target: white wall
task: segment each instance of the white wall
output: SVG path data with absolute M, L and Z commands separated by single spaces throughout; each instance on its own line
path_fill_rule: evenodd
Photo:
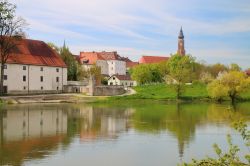
M 6 115 L 3 119 L 3 136 L 5 140 L 12 141 L 22 140 L 24 137 L 28 137 L 33 138 L 44 136 L 53 136 L 58 134 L 59 133 L 66 133 L 67 131 L 67 114 L 60 110 L 54 111 L 56 110 L 48 110 L 42 109 L 32 110 L 24 109 L 20 108 L 22 109 L 18 111 L 7 111 Z
M 125 87 L 132 86 L 136 86 L 137 85 L 136 81 L 132 80 L 120 80 L 116 77 L 114 76 L 108 80 L 108 85 L 123 85 Z M 116 79 L 113 79 L 114 78 Z
M 126 75 L 126 62 L 122 61 L 114 60 L 108 60 L 110 61 L 106 61 L 108 62 L 109 70 L 109 75 L 111 76 L 115 74 L 122 75 Z
M 67 68 L 58 67 L 41 66 L 30 65 L 12 64 L 7 64 L 7 70 L 6 68 L 3 75 L 7 75 L 7 80 L 4 80 L 4 86 L 8 86 L 8 93 L 21 93 L 26 92 L 27 94 L 29 90 L 31 92 L 34 91 L 62 91 L 63 89 L 63 85 L 67 85 Z M 43 82 L 39 81 L 41 76 L 43 76 Z M 23 81 L 23 76 L 26 76 L 26 81 Z M 58 76 L 59 78 L 59 82 L 55 81 Z M 26 70 L 23 70 L 23 66 L 26 66 Z M 60 70 L 57 73 L 57 68 Z M 41 71 L 41 67 L 43 68 L 43 71 Z M 41 90 L 41 87 L 43 87 L 43 90 Z
M 96 63 L 97 66 L 101 68 L 101 74 L 108 75 L 109 75 L 109 69 L 107 61 L 103 60 L 97 60 Z

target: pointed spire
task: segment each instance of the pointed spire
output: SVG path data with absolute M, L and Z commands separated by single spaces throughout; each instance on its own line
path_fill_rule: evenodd
M 182 29 L 182 25 L 181 27 L 178 38 L 180 39 L 184 39 L 183 30 Z
M 66 48 L 66 43 L 64 38 L 63 48 Z

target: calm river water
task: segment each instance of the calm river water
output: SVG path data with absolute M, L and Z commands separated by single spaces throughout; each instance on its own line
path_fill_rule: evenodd
M 0 165 L 21 165 L 72 166 L 76 165 L 97 166 L 162 166 L 175 165 L 183 161 L 191 161 L 192 158 L 201 158 L 207 155 L 214 156 L 212 145 L 217 142 L 223 149 L 227 149 L 226 136 L 228 133 L 232 134 L 234 143 L 238 144 L 242 148 L 242 152 L 246 152 L 239 136 L 230 126 L 233 121 L 243 119 L 250 122 L 250 103 L 243 103 L 237 104 L 234 108 L 227 104 L 190 103 L 182 104 L 158 102 L 149 102 L 142 101 L 127 104 L 125 103 L 118 103 L 102 105 L 68 104 L 51 104 L 13 105 L 0 107 Z

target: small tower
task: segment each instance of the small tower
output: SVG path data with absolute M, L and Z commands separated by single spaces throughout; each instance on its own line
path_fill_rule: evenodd
M 181 27 L 178 38 L 178 47 L 177 54 L 183 56 L 185 56 L 185 50 L 184 41 L 184 37 L 182 27 Z

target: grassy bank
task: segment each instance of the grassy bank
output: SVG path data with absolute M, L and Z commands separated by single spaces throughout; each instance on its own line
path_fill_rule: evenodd
M 175 100 L 176 98 L 176 94 L 174 89 L 173 86 L 164 84 L 155 84 L 153 85 L 146 85 L 134 87 L 137 93 L 133 95 L 127 96 L 121 96 L 111 97 L 108 99 L 109 101 L 118 100 L 140 99 L 163 100 Z M 181 96 L 181 100 L 198 100 L 209 101 L 211 100 L 208 95 L 207 88 L 205 84 L 196 83 L 196 84 L 189 85 L 185 85 L 184 90 Z M 250 100 L 250 88 L 249 90 L 241 94 L 240 99 L 243 100 Z M 230 99 L 226 99 L 224 100 L 228 100 Z

